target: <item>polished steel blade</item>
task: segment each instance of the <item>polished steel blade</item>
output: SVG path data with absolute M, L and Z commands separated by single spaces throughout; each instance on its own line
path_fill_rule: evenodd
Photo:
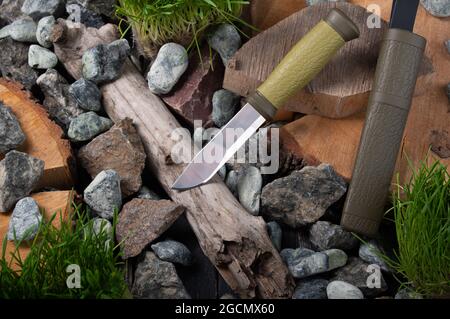
M 171 189 L 184 190 L 192 188 L 208 182 L 219 170 L 245 143 L 258 129 L 265 121 L 265 118 L 248 103 L 220 130 L 220 131 L 194 158 L 190 164 L 185 169 L 181 175 L 176 181 Z M 210 154 L 218 155 L 211 158 Z

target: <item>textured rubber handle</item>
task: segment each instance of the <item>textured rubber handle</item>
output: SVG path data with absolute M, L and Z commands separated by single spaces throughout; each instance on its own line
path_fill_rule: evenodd
M 359 36 L 359 31 L 356 25 L 341 11 L 337 9 L 333 9 L 327 17 L 320 22 L 299 41 L 284 58 L 267 79 L 257 90 L 264 97 L 277 109 L 281 107 L 290 97 L 300 89 L 308 84 L 324 67 L 345 43 Z
M 373 89 L 369 101 L 369 105 L 366 120 L 361 139 L 352 179 L 344 208 L 341 225 L 348 230 L 371 237 L 376 234 L 384 214 L 384 209 L 388 195 L 407 119 L 426 42 L 424 38 L 405 30 L 397 29 L 391 29 L 384 36 L 376 71 Z

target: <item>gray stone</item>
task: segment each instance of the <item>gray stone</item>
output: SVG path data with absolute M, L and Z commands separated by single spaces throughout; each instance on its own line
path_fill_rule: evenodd
M 333 281 L 328 284 L 328 285 L 326 290 L 328 299 L 364 299 L 364 296 L 362 292 L 356 287 L 348 283 L 341 281 Z
M 52 15 L 56 17 L 61 17 L 64 13 L 65 0 L 25 0 L 22 6 L 21 11 L 25 14 L 32 17 L 37 20 L 42 18 L 46 16 Z
M 130 52 L 130 47 L 127 40 L 121 39 L 122 40 L 117 40 L 107 45 L 102 44 L 87 50 L 83 55 L 82 60 L 82 69 L 84 78 L 93 82 L 98 83 L 110 82 L 119 78 L 121 74 L 123 64 L 125 63 L 126 59 Z
M 310 229 L 310 239 L 313 244 L 320 250 L 325 250 L 333 248 L 336 248 L 344 250 L 350 250 L 356 248 L 359 242 L 357 238 L 351 233 L 345 230 L 339 225 L 334 225 L 329 222 L 325 221 L 317 221 Z
M 113 239 L 113 227 L 110 221 L 106 219 L 97 217 L 92 220 L 93 225 L 92 226 L 93 233 L 98 236 L 99 235 L 103 233 L 106 233 L 110 239 Z
M 237 188 L 238 192 L 239 200 L 242 205 L 247 211 L 253 215 L 257 216 L 259 214 L 262 184 L 263 182 L 261 173 L 259 169 L 253 166 L 248 166 L 242 173 L 239 177 Z
M 51 48 L 53 44 L 51 40 L 51 36 L 52 30 L 56 22 L 55 18 L 52 16 L 48 16 L 39 20 L 37 27 L 36 35 L 37 41 L 41 46 L 47 48 Z
M 337 269 L 347 264 L 348 258 L 347 254 L 343 251 L 339 249 L 329 249 L 321 252 L 325 254 L 328 256 L 328 270 L 332 270 Z
M 110 220 L 112 220 L 114 216 L 115 210 L 120 210 L 122 203 L 122 199 L 120 187 L 120 177 L 114 170 L 106 170 L 101 172 L 100 172 L 84 191 L 84 200 L 94 213 L 103 218 Z
M 7 153 L 4 159 L 0 163 L 0 212 L 7 212 L 11 210 L 17 202 L 19 200 L 29 195 L 37 186 L 44 171 L 44 162 L 41 160 L 30 156 L 24 153 L 13 150 Z
M 88 111 L 100 111 L 101 107 L 101 99 L 102 95 L 97 85 L 93 82 L 87 80 L 82 78 L 72 84 L 69 88 L 69 92 L 74 99 L 77 103 L 78 107 Z
M 227 170 L 226 165 L 224 165 L 219 169 L 218 174 L 221 178 L 224 182 L 225 181 L 227 173 Z
M 450 40 L 446 40 L 445 43 L 446 48 L 449 54 L 450 54 Z
M 161 199 L 160 196 L 153 191 L 148 188 L 149 187 L 143 186 L 142 186 L 138 192 L 137 197 L 137 198 L 144 199 L 155 200 L 159 200 Z
M 58 61 L 56 54 L 49 50 L 38 45 L 31 45 L 29 49 L 28 62 L 31 67 L 38 69 L 49 69 L 53 68 L 57 65 Z
M 309 279 L 304 279 L 297 282 L 297 285 L 293 294 L 292 299 L 327 299 L 327 294 L 326 290 L 329 283 L 328 280 L 323 279 L 307 278 Z
M 23 132 L 17 119 L 11 109 L 7 107 L 0 101 L 0 154 L 5 154 L 9 151 L 15 149 L 22 144 L 25 140 L 25 136 Z
M 225 182 L 227 187 L 228 187 L 235 197 L 238 197 L 238 193 L 237 189 L 239 177 L 239 173 L 237 171 L 233 170 L 232 170 L 228 172 Z
M 450 1 L 446 0 L 421 0 L 421 3 L 424 8 L 431 14 L 437 17 L 449 17 L 450 15 Z
M 233 25 L 229 24 L 222 24 L 215 29 L 212 33 L 208 35 L 208 42 L 211 47 L 212 48 L 219 53 L 225 66 L 227 65 L 230 58 L 238 51 L 242 44 L 241 38 L 237 29 Z
M 222 127 L 228 123 L 236 113 L 239 104 L 240 98 L 239 96 L 225 89 L 221 89 L 223 90 L 216 91 L 213 96 L 212 103 L 212 119 L 217 127 Z
M 167 240 L 151 245 L 152 249 L 158 257 L 161 260 L 173 263 L 180 264 L 184 266 L 190 266 L 193 262 L 193 258 L 191 253 L 189 249 L 183 244 L 179 242 L 172 240 Z
M 310 6 L 323 3 L 332 2 L 348 2 L 345 0 L 306 0 L 307 7 L 308 6 Z
M 30 17 L 24 17 L 14 21 L 11 25 L 4 27 L 7 28 L 7 32 L 12 39 L 19 42 L 23 42 L 36 43 L 37 41 L 36 35 L 37 25 Z
M 3 0 L 0 4 L 0 21 L 3 20 L 7 22 L 7 23 L 11 23 L 23 15 L 22 11 L 21 13 L 21 8 L 23 4 L 24 0 Z
M 65 79 L 54 69 L 49 69 L 37 79 L 37 83 L 45 95 L 45 99 L 43 105 L 47 109 L 50 116 L 53 119 L 61 126 L 67 130 L 72 120 L 84 112 L 81 108 L 78 107 L 76 101 L 69 93 L 69 85 Z
M 7 79 L 21 83 L 27 90 L 31 90 L 34 86 L 38 77 L 38 71 L 32 68 L 28 64 L 28 60 L 29 44 L 18 42 L 9 37 L 4 39 L 0 39 L 0 73 Z
M 116 1 L 118 0 L 69 0 L 66 2 L 70 5 L 71 4 L 78 4 L 98 14 L 101 14 L 110 17 L 114 17 Z
M 303 248 L 296 249 L 283 249 L 280 254 L 283 260 L 287 265 L 290 272 L 293 277 L 299 279 L 327 272 L 340 267 L 344 266 L 347 261 L 347 255 L 342 251 L 335 249 L 322 252 L 315 252 L 311 250 Z
M 78 4 L 67 4 L 66 7 L 66 11 L 69 15 L 67 20 L 83 24 L 87 27 L 100 28 L 105 24 L 101 16 L 98 14 Z
M 131 291 L 134 298 L 139 299 L 190 299 L 190 297 L 177 274 L 174 265 L 171 263 L 158 259 L 153 252 L 146 252 L 144 260 L 139 263 L 135 272 L 135 280 Z
M 270 222 L 266 224 L 269 236 L 275 248 L 279 251 L 281 250 L 282 240 L 282 230 L 280 226 L 277 222 Z
M 170 92 L 188 68 L 188 55 L 186 49 L 181 45 L 174 43 L 167 43 L 161 47 L 154 62 L 151 67 L 147 77 L 149 87 L 151 92 L 155 94 L 166 94 Z
M 83 142 L 88 141 L 92 139 L 96 136 L 112 127 L 113 123 L 110 119 L 103 117 L 99 116 L 94 112 L 88 112 L 80 115 L 72 120 L 69 127 L 68 132 L 68 136 L 72 142 Z
M 395 296 L 394 299 L 424 299 L 422 295 L 410 289 L 406 288 L 405 288 L 398 291 Z
M 379 268 L 377 269 L 369 266 L 371 265 L 364 262 L 358 258 L 351 257 L 348 262 L 345 266 L 336 270 L 332 279 L 333 280 L 344 281 L 353 285 L 360 289 L 366 297 L 375 297 L 381 294 L 387 290 L 387 285 L 381 272 Z
M 10 32 L 9 31 L 11 26 L 9 25 L 7 25 L 3 27 L 0 30 L 0 39 L 2 39 L 10 36 Z
M 330 165 L 326 164 L 322 164 L 317 167 L 305 167 L 299 171 L 294 171 L 291 175 L 277 179 L 263 188 L 261 199 L 261 213 L 272 220 L 278 221 L 295 228 L 315 222 L 324 215 L 326 211 L 331 205 L 339 200 L 346 192 L 346 184 L 342 178 L 338 176 Z
M 7 237 L 8 240 L 14 240 L 18 242 L 25 240 L 33 240 L 37 233 L 38 233 L 39 227 L 42 221 L 42 216 L 38 206 L 34 199 L 30 197 L 26 197 L 18 201 L 14 209 L 10 219 Z
M 389 267 L 380 256 L 380 255 L 384 254 L 384 251 L 380 245 L 374 240 L 370 240 L 369 242 L 361 244 L 358 253 L 360 258 L 364 261 L 370 264 L 375 264 L 379 266 L 383 270 L 387 272 L 391 271 Z

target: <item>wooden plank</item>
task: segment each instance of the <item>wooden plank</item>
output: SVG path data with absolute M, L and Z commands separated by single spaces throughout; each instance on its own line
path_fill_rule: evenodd
M 450 38 L 450 24 L 448 19 L 439 19 L 430 15 L 420 6 L 417 18 L 415 32 L 427 38 L 428 42 L 425 54 L 430 57 L 433 69 L 432 73 L 421 76 L 418 81 L 408 122 L 397 164 L 396 170 L 400 175 L 401 183 L 408 181 L 411 175 L 406 156 L 410 158 L 415 167 L 425 157 L 430 147 L 437 142 L 445 144 L 445 140 L 436 141 L 435 136 L 437 131 L 445 137 L 444 131 L 450 132 L 450 120 L 449 103 L 445 90 L 450 72 L 449 55 L 443 44 L 445 40 Z M 332 164 L 339 174 L 350 180 L 365 116 L 360 115 L 346 119 L 335 120 L 309 115 L 284 127 L 282 135 L 288 150 L 314 164 L 325 162 Z M 353 2 L 364 6 L 372 3 L 379 4 L 383 18 L 389 18 L 391 2 L 387 1 L 358 0 Z M 435 154 L 435 158 L 439 159 L 445 165 L 450 164 L 450 158 L 441 158 Z M 431 156 L 429 161 L 434 160 Z
M 186 215 L 203 251 L 234 291 L 244 298 L 260 297 L 265 298 L 277 298 L 290 297 L 293 291 L 294 283 L 284 263 L 272 244 L 265 228 L 265 223 L 262 218 L 251 216 L 239 203 L 219 177 L 214 178 L 211 183 L 191 190 L 180 192 L 171 189 L 171 185 L 182 172 L 186 164 L 175 164 L 175 162 L 188 163 L 190 158 L 186 151 L 177 158 L 172 158 L 172 151 L 176 145 L 184 149 L 190 149 L 192 140 L 177 141 L 171 138 L 174 131 L 182 128 L 160 99 L 149 91 L 147 83 L 131 61 L 127 61 L 124 66 L 122 76 L 117 80 L 102 87 L 104 106 L 110 118 L 117 122 L 127 117 L 132 119 L 142 139 L 147 155 L 149 167 L 173 201 L 186 207 Z M 66 21 L 66 32 L 73 35 L 74 41 L 55 43 L 60 60 L 75 79 L 80 77 L 80 43 L 102 43 L 106 38 L 99 37 L 90 29 L 85 30 L 82 26 Z M 109 29 L 110 25 L 102 28 L 97 32 L 103 35 L 103 28 Z
M 52 187 L 59 189 L 71 189 L 73 185 L 72 173 L 73 157 L 70 144 L 68 140 L 62 139 L 63 133 L 60 127 L 49 119 L 47 113 L 44 108 L 33 101 L 29 93 L 23 90 L 21 85 L 0 78 L 0 99 L 5 105 L 11 109 L 17 118 L 26 137 L 26 141 L 18 150 L 40 159 L 45 162 L 44 174 L 37 188 Z
M 306 7 L 306 3 L 305 0 L 259 0 L 255 1 L 251 1 L 250 7 L 251 21 L 252 25 L 260 31 L 266 30 L 274 25 L 280 21 L 286 18 L 292 14 Z
M 33 194 L 31 196 L 37 203 L 43 213 L 44 219 L 49 220 L 56 212 L 56 216 L 52 223 L 56 227 L 60 227 L 61 215 L 63 220 L 67 220 L 69 217 L 70 209 L 73 197 L 73 191 L 59 191 L 55 192 L 45 192 Z M 5 214 L 0 212 L 0 247 L 3 247 L 3 242 L 8 231 L 11 213 Z M 16 249 L 13 241 L 7 241 L 6 252 L 5 258 L 9 262 L 11 262 L 11 255 Z M 24 261 L 30 250 L 30 248 L 26 243 L 22 243 L 18 249 L 18 253 Z M 14 270 L 18 270 L 18 265 L 14 262 L 10 265 Z
M 342 118 L 359 112 L 367 102 L 369 93 L 371 89 L 379 48 L 379 43 L 386 28 L 386 23 L 382 21 L 381 28 L 369 28 L 366 22 L 370 14 L 362 7 L 346 3 L 324 3 L 319 5 L 311 6 L 293 14 L 269 29 L 248 41 L 235 55 L 227 65 L 223 87 L 243 96 L 247 96 L 257 88 L 269 75 L 293 46 L 313 27 L 328 14 L 331 9 L 337 7 L 346 13 L 359 27 L 361 34 L 359 38 L 346 44 L 314 80 L 286 103 L 285 109 L 306 114 L 316 114 L 332 118 Z

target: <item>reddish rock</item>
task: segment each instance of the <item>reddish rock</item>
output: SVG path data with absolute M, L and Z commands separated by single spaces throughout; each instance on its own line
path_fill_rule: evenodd
M 146 156 L 144 150 L 143 145 L 137 132 L 131 121 L 133 120 L 127 118 L 117 123 L 107 132 L 95 138 L 88 144 L 80 149 L 79 154 L 79 159 L 82 165 L 93 178 L 99 173 L 104 170 L 112 169 L 119 174 L 121 181 L 121 189 L 124 196 L 128 196 L 137 192 L 142 185 L 141 175 L 145 165 Z
M 146 246 L 156 239 L 168 229 L 178 218 L 184 211 L 184 207 L 174 203 L 169 200 L 157 200 L 139 199 L 137 198 L 124 205 L 119 216 L 116 232 L 117 240 L 122 244 L 123 258 L 126 259 L 137 256 Z
M 203 126 L 207 126 L 211 125 L 212 99 L 214 92 L 222 87 L 224 72 L 224 68 L 219 56 L 216 53 L 211 60 L 209 49 L 207 47 L 202 50 L 202 62 L 197 52 L 193 52 L 189 67 L 173 91 L 169 94 L 162 97 L 165 103 L 188 122 L 192 125 L 194 120 L 203 120 Z

